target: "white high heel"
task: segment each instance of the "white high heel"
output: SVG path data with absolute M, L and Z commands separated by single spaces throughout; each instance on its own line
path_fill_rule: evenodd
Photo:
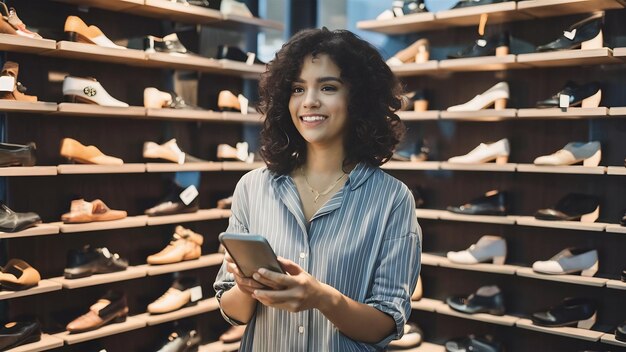
M 506 104 L 509 97 L 509 87 L 507 82 L 500 82 L 488 89 L 488 90 L 476 96 L 466 103 L 449 107 L 446 111 L 479 111 L 493 105 L 496 110 L 501 110 L 506 108 Z

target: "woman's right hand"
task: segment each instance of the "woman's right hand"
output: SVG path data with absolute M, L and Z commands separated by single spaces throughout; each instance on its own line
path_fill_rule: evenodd
M 247 296 L 251 296 L 255 289 L 265 289 L 266 287 L 260 284 L 252 278 L 246 278 L 241 272 L 232 258 L 226 250 L 225 259 L 227 263 L 227 271 L 233 274 L 235 279 L 236 284 L 241 292 L 245 293 Z

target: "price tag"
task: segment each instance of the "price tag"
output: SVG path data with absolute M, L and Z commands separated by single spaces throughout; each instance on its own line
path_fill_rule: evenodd
M 185 205 L 189 205 L 199 194 L 199 193 L 197 189 L 194 185 L 192 185 L 188 187 L 182 192 L 181 192 L 179 196 Z
M 202 299 L 202 290 L 201 286 L 198 286 L 191 288 L 191 302 L 195 302 L 201 299 Z
M 257 54 L 249 52 L 247 53 L 247 57 L 246 64 L 249 65 L 253 65 Z
M 560 94 L 559 99 L 559 107 L 561 108 L 565 108 L 569 107 L 570 100 L 570 96 L 566 94 Z

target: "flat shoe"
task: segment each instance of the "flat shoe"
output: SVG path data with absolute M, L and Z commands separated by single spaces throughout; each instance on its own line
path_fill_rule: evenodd
M 39 272 L 23 260 L 17 259 L 10 259 L 0 272 L 0 285 L 3 289 L 7 289 L 13 291 L 25 290 L 37 286 L 41 278 Z
M 124 163 L 122 159 L 106 155 L 103 153 L 96 147 L 92 145 L 86 146 L 74 139 L 70 138 L 64 138 L 61 143 L 60 155 L 70 160 L 73 160 L 85 164 L 110 165 L 121 165 Z
M 71 201 L 71 207 L 70 212 L 62 215 L 62 219 L 64 223 L 84 223 L 102 221 L 111 221 L 125 218 L 127 216 L 127 212 L 122 210 L 115 210 L 109 209 L 107 205 L 102 201 L 98 199 L 91 202 L 88 202 L 83 199 L 79 199 Z

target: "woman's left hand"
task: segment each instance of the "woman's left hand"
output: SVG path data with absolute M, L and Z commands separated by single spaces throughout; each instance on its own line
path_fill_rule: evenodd
M 278 290 L 255 290 L 252 296 L 264 305 L 286 310 L 290 312 L 298 312 L 315 308 L 319 308 L 319 303 L 325 301 L 321 298 L 324 296 L 326 287 L 312 276 L 306 272 L 297 264 L 290 260 L 278 257 L 278 259 L 283 268 L 289 275 L 282 274 L 265 269 L 260 269 L 257 273 L 253 274 L 253 278 L 257 281 L 269 287 L 282 287 Z

